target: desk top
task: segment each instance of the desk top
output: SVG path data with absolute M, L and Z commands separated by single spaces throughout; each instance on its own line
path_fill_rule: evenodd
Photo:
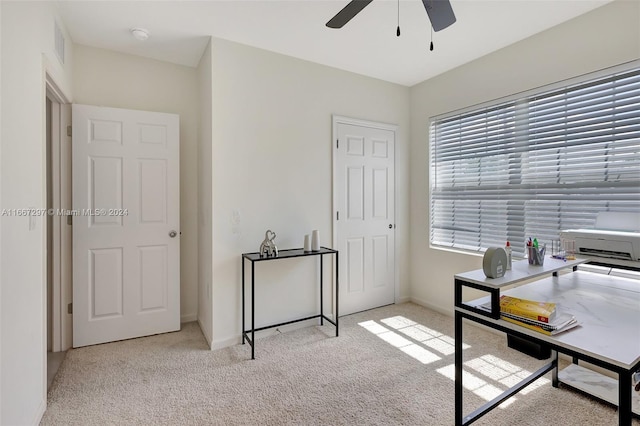
M 538 265 L 529 265 L 527 259 L 513 262 L 511 270 L 507 270 L 504 276 L 499 278 L 488 278 L 484 273 L 483 269 L 480 269 L 455 275 L 454 278 L 482 285 L 488 288 L 499 288 L 536 278 L 550 275 L 555 272 L 587 262 L 589 259 L 580 259 L 564 261 L 547 256 L 542 266 Z
M 324 247 L 320 247 L 320 250 L 316 251 L 304 251 L 303 248 L 289 249 L 283 250 L 279 250 L 277 256 L 260 256 L 260 252 L 247 253 L 243 253 L 242 257 L 249 260 L 253 262 L 258 261 L 275 260 L 279 259 L 296 257 L 329 254 L 338 253 L 337 251 L 329 248 Z
M 482 316 L 483 319 L 555 344 L 625 368 L 630 368 L 640 362 L 640 282 L 636 280 L 583 271 L 576 271 L 572 273 L 544 279 L 505 291 L 503 294 L 534 300 L 556 302 L 559 309 L 573 314 L 581 325 L 577 327 L 554 336 L 548 336 L 502 320 L 497 320 Z M 484 297 L 467 303 L 473 307 L 487 302 L 490 297 Z M 481 316 L 461 308 L 455 308 L 473 316 Z

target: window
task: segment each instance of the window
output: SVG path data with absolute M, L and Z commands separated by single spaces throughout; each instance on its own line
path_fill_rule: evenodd
M 525 237 L 534 236 L 549 246 L 562 229 L 593 227 L 598 211 L 640 212 L 640 68 L 586 81 L 513 97 L 491 105 L 433 118 L 430 127 L 430 240 L 433 245 L 481 252 L 492 246 L 503 246 L 508 239 L 516 256 L 524 256 Z

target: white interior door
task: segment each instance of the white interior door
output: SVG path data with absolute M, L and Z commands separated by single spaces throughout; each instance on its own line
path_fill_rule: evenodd
M 179 256 L 179 119 L 178 115 L 73 104 L 72 180 L 73 216 L 73 347 L 82 346 L 178 330 L 180 326 Z
M 337 139 L 334 147 L 335 169 L 336 234 L 340 260 L 340 316 L 393 303 L 395 299 L 395 282 L 394 163 L 395 127 L 354 122 L 346 122 L 334 119 L 334 131 Z

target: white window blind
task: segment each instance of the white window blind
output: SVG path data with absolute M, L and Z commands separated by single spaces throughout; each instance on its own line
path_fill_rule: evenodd
M 534 237 L 550 246 L 561 230 L 572 228 L 593 228 L 598 211 L 640 212 L 640 68 L 629 71 L 464 112 L 433 119 L 430 128 L 430 240 L 433 245 L 478 251 L 510 241 L 515 255 L 524 256 L 525 237 Z

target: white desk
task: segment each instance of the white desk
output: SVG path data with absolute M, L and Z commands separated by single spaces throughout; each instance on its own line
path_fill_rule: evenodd
M 636 413 L 640 415 L 640 399 L 631 388 L 631 374 L 640 368 L 640 283 L 635 280 L 580 271 L 549 277 L 502 292 L 526 299 L 556 302 L 560 307 L 574 314 L 581 325 L 558 335 L 548 336 L 499 319 L 499 304 L 493 303 L 491 314 L 474 308 L 490 300 L 498 300 L 501 288 L 532 278 L 559 272 L 563 265 L 546 258 L 544 267 L 531 267 L 524 261 L 515 263 L 510 275 L 499 279 L 487 279 L 481 270 L 456 275 L 456 306 L 455 311 L 456 343 L 456 425 L 469 424 L 542 375 L 552 370 L 554 387 L 561 382 L 596 395 L 619 406 L 619 425 L 631 424 L 632 404 Z M 553 354 L 551 362 L 537 371 L 532 376 L 463 419 L 462 405 L 462 317 L 518 337 L 549 346 Z M 568 354 L 574 358 L 574 363 L 584 360 L 618 374 L 618 381 L 592 373 L 575 365 L 558 374 L 557 361 L 558 352 Z M 461 295 L 463 285 L 485 290 L 491 295 L 469 302 L 462 302 Z M 567 267 L 571 268 L 582 261 L 563 263 Z M 594 383 L 584 386 L 585 375 L 590 375 L 586 380 Z

